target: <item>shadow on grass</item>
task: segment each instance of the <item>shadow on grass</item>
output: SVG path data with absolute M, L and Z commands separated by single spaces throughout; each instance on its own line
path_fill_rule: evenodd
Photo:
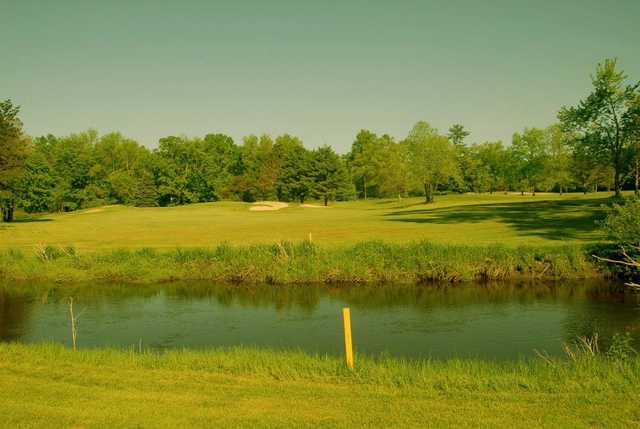
M 566 201 L 531 201 L 468 205 L 440 208 L 396 211 L 385 215 L 389 221 L 400 222 L 439 224 L 474 223 L 489 221 L 504 223 L 515 229 L 523 236 L 536 236 L 552 240 L 583 239 L 596 233 L 599 228 L 597 221 L 604 218 L 604 210 L 601 205 L 607 201 L 600 198 Z
M 52 221 L 52 219 L 46 218 L 18 218 L 20 219 L 15 219 L 11 222 L 8 224 L 17 223 L 23 223 L 42 222 L 48 222 Z

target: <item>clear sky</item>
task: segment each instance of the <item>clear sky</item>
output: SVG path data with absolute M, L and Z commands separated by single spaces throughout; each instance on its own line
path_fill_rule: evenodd
M 415 121 L 426 120 L 444 132 L 452 123 L 461 122 L 472 132 L 470 141 L 509 140 L 513 132 L 528 126 L 545 126 L 553 122 L 560 105 L 574 103 L 589 91 L 589 75 L 604 57 L 617 57 L 623 69 L 633 78 L 640 79 L 640 1 L 541 1 L 499 0 L 477 1 L 266 1 L 188 1 L 52 1 L 0 0 L 0 99 L 10 98 L 22 107 L 22 117 L 29 135 L 65 134 L 93 127 L 104 133 L 116 129 L 152 148 L 161 136 L 180 134 L 194 136 L 223 131 L 238 140 L 249 133 L 290 133 L 300 136 L 309 148 L 327 143 L 344 153 L 360 128 L 403 138 Z

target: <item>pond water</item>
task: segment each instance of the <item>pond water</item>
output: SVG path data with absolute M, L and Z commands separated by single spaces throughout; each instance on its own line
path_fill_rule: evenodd
M 0 287 L 0 341 L 71 343 L 68 298 L 73 296 L 75 312 L 79 314 L 78 347 L 108 346 L 163 349 L 245 345 L 284 349 L 300 349 L 314 353 L 341 354 L 343 346 L 341 312 L 342 307 L 351 307 L 355 353 L 418 358 L 479 357 L 493 359 L 509 359 L 534 356 L 537 350 L 561 356 L 563 343 L 574 340 L 578 336 L 599 333 L 604 348 L 614 333 L 630 332 L 637 347 L 640 343 L 640 295 L 606 282 L 553 284 L 477 284 L 413 286 L 260 286 L 253 287 L 191 283 L 153 286 L 129 285 L 90 285 L 78 286 L 26 285 Z

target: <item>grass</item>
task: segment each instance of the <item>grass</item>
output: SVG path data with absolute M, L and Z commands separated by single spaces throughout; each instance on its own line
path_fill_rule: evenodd
M 179 249 L 171 251 L 158 251 L 153 249 L 123 250 L 78 253 L 72 248 L 43 247 L 35 254 L 26 254 L 20 250 L 0 251 L 0 280 L 10 281 L 69 282 L 85 282 L 89 281 L 143 283 L 185 280 L 200 280 L 231 283 L 292 284 L 317 283 L 421 283 L 434 281 L 503 280 L 516 278 L 537 279 L 571 279 L 593 277 L 600 275 L 582 247 L 578 246 L 511 248 L 499 245 L 478 247 L 433 244 L 429 242 L 398 244 L 379 242 L 365 242 L 354 245 L 327 248 L 308 241 L 297 243 L 283 242 L 267 245 L 234 246 L 223 244 L 211 249 Z
M 377 240 L 396 243 L 425 240 L 440 244 L 478 246 L 497 244 L 513 247 L 525 245 L 536 246 L 579 245 L 603 239 L 595 220 L 603 216 L 601 207 L 610 193 L 592 194 L 539 194 L 535 197 L 515 195 L 450 195 L 438 197 L 436 204 L 425 205 L 421 199 L 353 201 L 333 204 L 330 208 L 307 208 L 294 204 L 282 210 L 261 212 L 249 211 L 250 204 L 235 202 L 221 202 L 162 208 L 142 208 L 111 206 L 68 213 L 21 217 L 13 224 L 0 224 L 0 248 L 31 250 L 39 244 L 61 247 L 72 246 L 81 252 L 127 248 L 173 249 L 179 247 L 210 247 L 221 243 L 240 244 L 266 244 L 282 241 L 302 241 L 312 235 L 314 242 L 326 246 L 345 246 L 364 241 Z
M 77 353 L 56 345 L 0 344 L 0 426 L 16 428 L 47 427 L 154 427 L 263 427 L 267 428 L 312 427 L 463 427 L 526 428 L 589 427 L 637 427 L 640 423 L 640 409 L 637 402 L 640 392 L 640 360 L 613 361 L 598 357 L 551 361 L 540 360 L 501 363 L 475 360 L 409 361 L 357 357 L 355 372 L 347 371 L 340 359 L 301 353 L 250 349 L 223 349 L 199 352 L 179 351 L 162 353 L 109 350 L 81 350 Z

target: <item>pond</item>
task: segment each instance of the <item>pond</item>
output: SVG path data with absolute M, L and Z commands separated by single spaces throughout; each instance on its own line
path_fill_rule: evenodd
M 313 353 L 341 355 L 343 346 L 341 311 L 342 307 L 351 307 L 355 353 L 416 358 L 476 357 L 501 360 L 535 356 L 536 350 L 553 355 L 563 355 L 563 344 L 583 335 L 599 334 L 604 348 L 614 333 L 630 332 L 637 347 L 640 342 L 640 295 L 623 289 L 620 285 L 600 281 L 575 283 L 477 284 L 410 286 L 252 286 L 217 285 L 194 283 L 149 286 L 135 285 L 25 285 L 0 287 L 0 341 L 71 343 L 68 299 L 73 296 L 75 312 L 79 314 L 78 343 L 80 348 L 107 346 L 164 349 L 246 345 L 279 349 L 301 349 Z

